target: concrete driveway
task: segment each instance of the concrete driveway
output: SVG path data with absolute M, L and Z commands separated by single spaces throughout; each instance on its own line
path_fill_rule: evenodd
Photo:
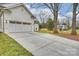
M 71 40 L 64 38 L 54 35 L 43 33 L 32 32 L 28 32 L 26 33 L 7 33 L 9 36 L 13 38 L 25 48 L 29 51 L 32 52 L 33 55 L 38 56 L 70 56 L 74 55 L 78 56 L 79 54 L 79 42 Z

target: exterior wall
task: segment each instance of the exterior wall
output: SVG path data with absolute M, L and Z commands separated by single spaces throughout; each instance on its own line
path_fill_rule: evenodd
M 4 26 L 5 32 L 11 32 L 11 31 L 15 32 L 19 31 L 17 32 L 24 31 L 33 31 L 32 27 L 34 22 L 34 21 L 35 20 L 31 19 L 31 15 L 27 12 L 23 6 L 18 6 L 20 7 L 17 7 L 10 9 L 11 13 L 10 13 L 6 11 L 4 14 L 4 20 L 5 18 L 4 23 L 5 28 Z M 22 24 L 10 24 L 9 21 L 15 21 L 26 22 L 31 23 L 31 25 L 27 25 L 25 24 L 26 25 Z M 13 27 L 12 28 L 12 26 L 13 26 Z M 17 29 L 17 30 L 16 31 L 16 29 Z
M 3 15 L 0 19 L 0 32 L 3 32 L 3 25 L 4 27 L 3 22 Z
M 33 23 L 33 20 L 31 19 L 31 15 L 25 10 L 23 6 L 21 6 L 14 8 L 10 9 L 11 13 L 7 12 L 5 12 L 5 19 L 8 20 L 10 20 L 21 21 Z
M 0 18 L 0 32 L 3 32 L 2 23 L 2 18 Z

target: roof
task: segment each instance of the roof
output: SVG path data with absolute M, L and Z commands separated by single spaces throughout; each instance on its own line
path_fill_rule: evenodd
M 19 6 L 23 6 L 30 15 L 35 17 L 28 9 L 25 5 L 26 4 L 20 3 L 0 3 L 0 7 L 1 6 L 7 7 L 4 9 L 9 9 L 14 8 Z

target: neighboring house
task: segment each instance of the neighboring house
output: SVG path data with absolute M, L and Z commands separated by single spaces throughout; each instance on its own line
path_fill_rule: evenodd
M 59 24 L 57 25 L 58 29 L 63 30 L 67 30 L 68 28 L 67 24 L 63 23 L 64 24 Z
M 34 22 L 35 18 L 32 14 L 27 8 L 24 4 L 1 4 L 4 6 L 8 8 L 11 12 L 10 13 L 6 11 L 4 13 L 0 20 L 0 32 L 20 32 L 33 31 L 36 29 L 35 26 L 38 28 L 37 25 L 34 24 Z

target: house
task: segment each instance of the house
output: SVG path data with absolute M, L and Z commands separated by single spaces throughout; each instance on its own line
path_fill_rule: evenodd
M 35 28 L 36 30 L 35 25 L 38 29 L 37 25 L 34 24 L 35 18 L 33 15 L 24 4 L 18 3 L 20 4 L 0 4 L 1 5 L 6 7 L 9 11 L 4 11 L 4 13 L 1 17 L 0 22 L 0 32 L 25 32 L 30 31 L 31 32 L 35 30 Z
M 58 29 L 63 30 L 67 30 L 68 28 L 67 24 L 65 23 L 61 24 L 59 24 L 57 25 Z

